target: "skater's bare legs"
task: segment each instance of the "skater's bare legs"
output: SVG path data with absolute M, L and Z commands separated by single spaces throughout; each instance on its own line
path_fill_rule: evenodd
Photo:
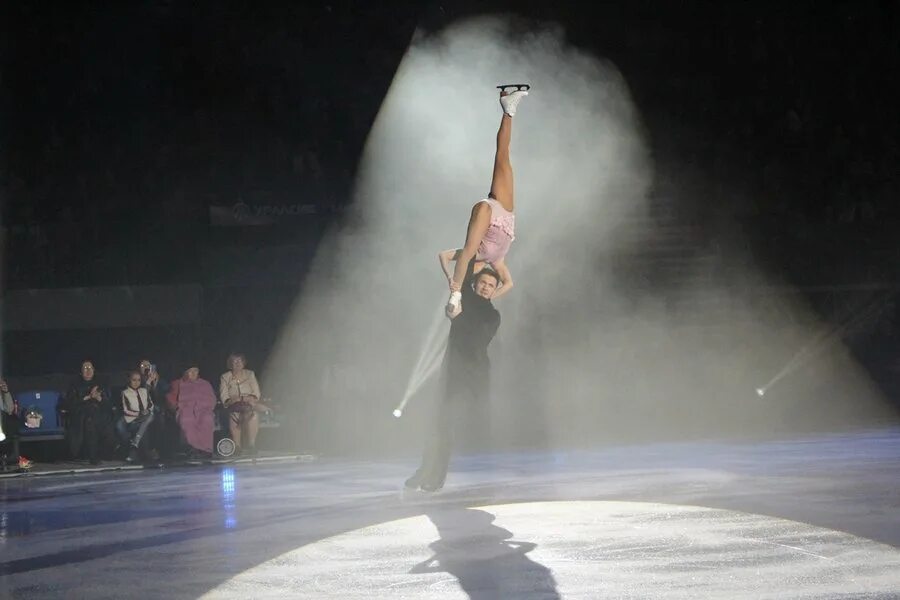
M 490 195 L 504 206 L 508 211 L 513 211 L 514 207 L 513 190 L 513 173 L 510 158 L 510 147 L 513 118 L 506 114 L 503 114 L 497 135 L 496 144 L 496 149 Z

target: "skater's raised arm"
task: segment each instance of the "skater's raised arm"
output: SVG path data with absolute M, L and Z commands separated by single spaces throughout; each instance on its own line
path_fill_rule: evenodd
M 450 249 L 442 251 L 438 255 L 439 261 L 443 272 L 447 280 L 452 283 L 453 277 L 453 269 L 451 266 L 451 262 L 458 260 L 461 249 Z
M 495 300 L 509 292 L 513 286 L 513 279 L 504 259 L 497 261 L 492 264 L 493 268 L 496 270 L 500 280 L 500 285 L 491 298 Z

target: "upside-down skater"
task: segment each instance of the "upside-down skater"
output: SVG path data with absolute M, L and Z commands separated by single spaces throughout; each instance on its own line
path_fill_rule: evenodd
M 448 311 L 460 306 L 462 284 L 472 261 L 472 272 L 477 274 L 486 266 L 492 267 L 499 276 L 500 284 L 492 298 L 496 299 L 509 292 L 514 284 L 505 259 L 515 235 L 514 196 L 513 173 L 510 158 L 510 145 L 513 119 L 520 101 L 527 95 L 530 88 L 526 83 L 500 86 L 500 102 L 503 113 L 496 140 L 496 148 L 491 187 L 488 197 L 476 203 L 472 210 L 467 230 L 466 241 L 462 248 L 446 250 L 438 254 L 441 266 L 448 279 L 451 294 L 448 303 Z M 456 265 L 451 269 L 451 264 L 454 260 Z

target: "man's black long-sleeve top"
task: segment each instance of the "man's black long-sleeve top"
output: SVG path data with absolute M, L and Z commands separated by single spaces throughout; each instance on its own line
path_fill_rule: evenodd
M 487 375 L 490 368 L 487 348 L 498 330 L 500 323 L 500 314 L 488 299 L 478 296 L 472 288 L 468 281 L 462 288 L 462 312 L 452 320 L 445 359 L 450 379 L 463 378 L 476 378 Z

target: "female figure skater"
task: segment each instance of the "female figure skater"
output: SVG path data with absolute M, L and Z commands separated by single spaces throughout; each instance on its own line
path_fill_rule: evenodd
M 477 273 L 487 265 L 491 265 L 500 277 L 501 285 L 494 295 L 495 300 L 512 289 L 513 281 L 505 262 L 505 257 L 514 238 L 515 219 L 514 214 L 513 174 L 510 159 L 510 147 L 512 120 L 520 100 L 528 94 L 529 86 L 525 84 L 501 85 L 500 102 L 503 112 L 496 142 L 496 149 L 491 188 L 487 199 L 479 201 L 472 209 L 465 244 L 462 248 L 443 251 L 439 255 L 441 266 L 448 279 L 451 293 L 447 308 L 448 312 L 460 311 L 461 287 L 471 261 L 475 262 L 473 272 Z M 457 262 L 451 273 L 450 266 L 451 261 Z M 508 88 L 517 88 L 509 93 Z

